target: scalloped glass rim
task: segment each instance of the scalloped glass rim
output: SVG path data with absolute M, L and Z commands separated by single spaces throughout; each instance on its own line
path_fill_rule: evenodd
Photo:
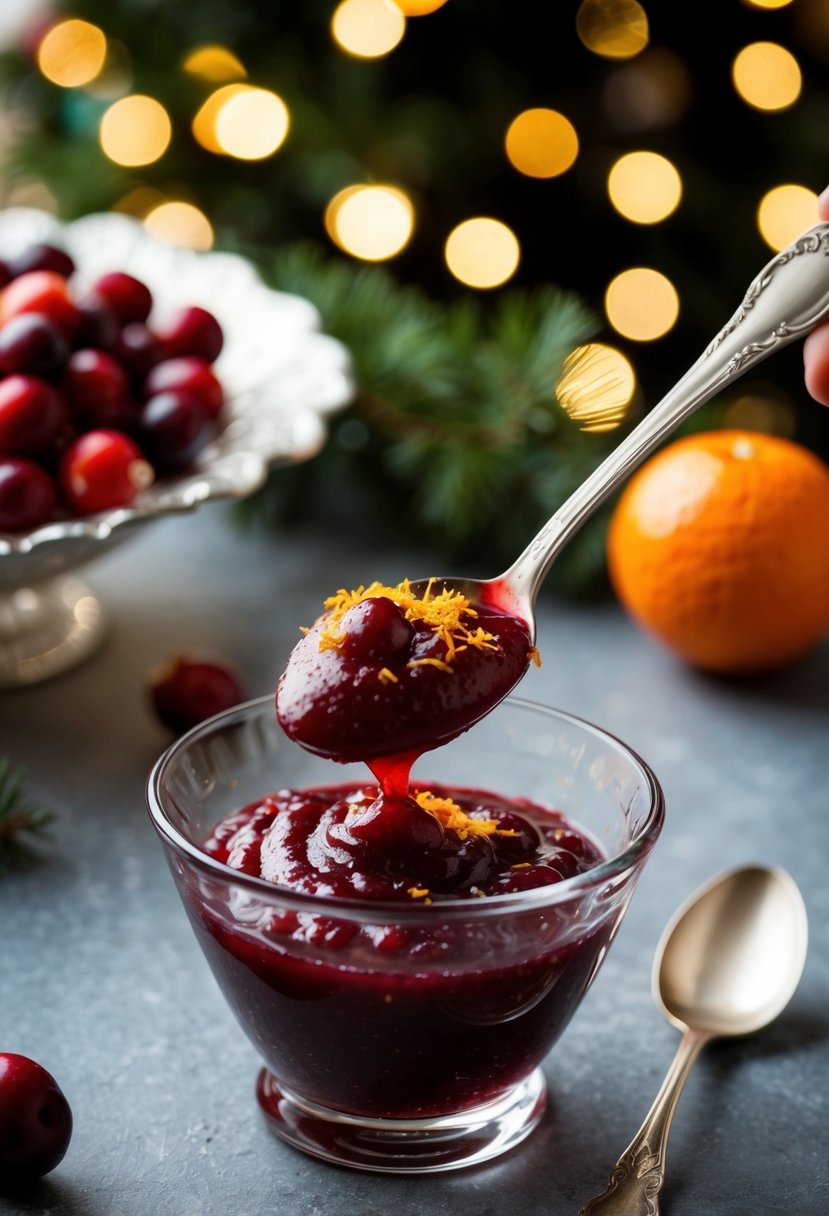
M 37 209 L 15 208 L 0 212 L 0 257 L 9 256 L 32 242 L 57 242 L 78 262 L 80 283 L 106 271 L 125 270 L 146 282 L 156 299 L 155 319 L 185 304 L 202 305 L 215 313 L 226 334 L 225 348 L 215 364 L 227 395 L 222 429 L 186 476 L 162 479 L 140 494 L 131 506 L 84 518 L 55 521 L 24 534 L 0 533 L 0 555 L 21 558 L 68 543 L 111 541 L 115 532 L 170 512 L 191 510 L 208 499 L 245 497 L 262 485 L 270 468 L 311 458 L 325 443 L 327 416 L 348 403 L 354 392 L 349 355 L 342 343 L 321 332 L 319 315 L 307 299 L 269 289 L 250 262 L 237 254 L 218 252 L 204 253 L 169 245 L 150 235 L 138 219 L 114 213 L 92 214 L 66 224 Z

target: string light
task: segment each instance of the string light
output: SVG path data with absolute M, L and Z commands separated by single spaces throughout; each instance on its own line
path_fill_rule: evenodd
M 147 213 L 144 219 L 144 225 L 151 234 L 167 243 L 199 250 L 208 250 L 213 246 L 214 234 L 210 222 L 201 210 L 192 204 L 181 201 L 167 201 L 156 206 Z
M 329 202 L 325 215 L 326 230 L 333 241 L 346 252 L 360 259 L 373 262 L 385 260 L 398 254 L 410 240 L 414 225 L 414 207 L 405 193 L 395 187 L 383 185 L 354 185 L 341 191 Z
M 66 88 L 83 86 L 94 80 L 103 68 L 107 51 L 107 42 L 104 33 L 96 26 L 84 20 L 70 19 L 53 26 L 42 39 L 37 50 L 38 67 L 43 75 L 53 83 Z
M 634 0 L 583 0 L 576 15 L 576 30 L 581 41 L 590 51 L 605 58 L 620 59 L 631 58 L 641 52 L 648 43 L 649 35 L 647 15 L 641 5 Z
M 445 5 L 448 0 L 389 0 L 389 2 L 401 12 L 405 17 L 417 17 L 431 14 Z
M 406 20 L 400 8 L 383 0 L 342 0 L 334 12 L 331 21 L 332 36 L 339 46 L 350 55 L 360 58 L 377 58 L 389 53 L 399 44 L 405 32 Z
M 576 348 L 566 359 L 561 377 L 556 387 L 556 398 L 570 418 L 579 424 L 583 431 L 596 433 L 615 429 L 623 421 L 634 395 L 637 382 L 633 366 L 622 352 L 611 346 L 600 343 L 590 343 Z
M 217 44 L 210 44 L 194 48 L 182 62 L 182 69 L 189 74 L 212 83 L 220 84 L 229 81 L 246 77 L 247 73 L 242 63 L 229 49 Z
M 631 221 L 642 224 L 652 224 L 662 221 L 676 210 L 682 194 L 682 184 L 680 175 L 670 160 L 658 154 L 647 151 L 636 151 L 620 157 L 612 167 L 608 179 L 608 191 L 611 202 L 618 212 Z
M 102 118 L 100 126 L 100 141 L 104 153 L 117 164 L 129 167 L 145 165 L 155 162 L 164 154 L 170 142 L 172 131 L 170 119 L 165 108 L 154 98 L 139 94 L 134 94 L 117 101 L 107 109 Z
M 803 186 L 795 184 L 783 184 L 768 191 L 762 199 L 757 209 L 757 223 L 761 236 L 776 253 L 786 247 L 803 231 L 818 222 L 817 193 Z
M 221 151 L 238 159 L 249 160 L 263 159 L 273 154 L 283 143 L 289 130 L 290 118 L 286 105 L 276 93 L 260 88 L 245 87 L 221 103 L 215 118 L 215 139 Z
M 656 270 L 638 266 L 625 271 L 614 278 L 608 287 L 605 296 L 605 312 L 612 327 L 623 336 L 636 341 L 651 341 L 661 337 L 671 329 L 675 323 L 679 312 L 679 299 L 675 288 L 668 278 Z
M 736 56 L 732 66 L 732 80 L 736 90 L 743 100 L 753 107 L 765 111 L 778 111 L 789 107 L 799 98 L 802 87 L 802 75 L 797 60 L 786 48 L 771 42 L 756 42 L 743 48 Z
M 518 171 L 528 176 L 538 178 L 550 178 L 560 175 L 570 168 L 577 158 L 579 147 L 578 137 L 574 127 L 562 113 L 546 108 L 533 108 L 520 113 L 509 126 L 505 139 L 505 145 L 508 158 Z
M 751 7 L 770 10 L 785 7 L 790 4 L 793 0 L 743 0 L 744 3 Z
M 516 271 L 520 258 L 520 247 L 516 236 L 506 224 L 490 217 L 475 217 L 460 223 L 450 234 L 445 245 L 445 257 L 450 272 L 460 281 L 468 286 L 480 289 L 494 288 L 507 281 Z
M 242 93 L 249 86 L 239 83 L 224 85 L 211 93 L 203 103 L 193 119 L 192 130 L 194 137 L 201 146 L 216 154 L 222 154 L 223 150 L 216 137 L 216 122 L 223 105 L 232 98 Z

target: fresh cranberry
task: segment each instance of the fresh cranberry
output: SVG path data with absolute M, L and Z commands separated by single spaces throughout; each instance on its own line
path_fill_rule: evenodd
M 122 326 L 132 322 L 145 322 L 151 311 L 153 302 L 151 292 L 143 282 L 124 272 L 112 272 L 102 276 L 93 283 L 90 294 L 103 299 L 110 307 Z
M 340 631 L 344 636 L 343 651 L 356 651 L 368 661 L 387 659 L 409 647 L 416 631 L 406 618 L 403 610 L 390 598 L 377 596 L 365 599 L 352 607 L 343 615 L 340 625 Z
M 239 704 L 246 697 L 239 678 L 225 662 L 219 659 L 180 654 L 173 657 L 161 668 L 150 674 L 148 687 L 152 705 L 160 721 L 174 733 L 180 734 L 215 714 Z
M 135 321 L 125 325 L 116 339 L 114 346 L 115 354 L 130 374 L 140 381 L 164 356 L 159 340 L 144 323 Z
M 79 319 L 78 309 L 70 295 L 66 279 L 55 271 L 40 270 L 30 272 L 15 279 L 4 289 L 0 301 L 0 324 L 4 324 L 13 318 L 22 314 L 34 312 L 44 314 L 66 335 L 71 335 L 77 327 Z
M 72 353 L 68 361 L 63 381 L 64 390 L 73 413 L 83 425 L 87 425 L 128 398 L 130 387 L 126 374 L 120 364 L 110 353 L 92 349 L 81 349 Z
M 69 356 L 69 344 L 59 329 L 44 313 L 28 312 L 12 318 L 0 330 L 0 371 L 7 373 L 23 372 L 38 375 L 50 376 L 61 372 Z
M 25 375 L 13 375 L 0 382 L 0 450 L 11 455 L 36 455 L 48 452 L 57 442 L 68 426 L 69 414 L 64 400 L 52 386 L 37 378 Z
M 209 417 L 215 418 L 220 411 L 224 400 L 222 385 L 207 362 L 199 357 L 182 357 L 164 360 L 154 367 L 147 377 L 145 384 L 145 395 L 150 397 L 169 390 L 185 392 L 200 401 Z
M 41 466 L 26 458 L 0 458 L 0 531 L 13 532 L 23 532 L 38 527 L 52 519 L 57 504 L 57 494 L 54 481 Z
M 214 315 L 201 307 L 191 306 L 182 309 L 175 313 L 157 333 L 168 357 L 195 356 L 212 363 L 219 355 L 223 346 L 223 332 Z
M 105 301 L 90 297 L 78 304 L 79 319 L 78 328 L 75 335 L 75 343 L 78 348 L 93 348 L 101 350 L 109 350 L 113 348 L 119 333 L 119 325 L 113 312 Z
M 72 443 L 61 459 L 59 470 L 59 481 L 65 501 L 78 514 L 84 515 L 128 505 L 140 490 L 151 484 L 153 476 L 152 470 L 135 443 L 125 435 L 113 430 L 92 430 L 81 436 Z
M 69 1104 L 54 1078 L 41 1066 L 27 1057 L 11 1053 L 0 1053 L 0 1178 L 13 1182 L 27 1182 L 52 1171 L 63 1158 L 70 1143 L 73 1122 Z
M 160 469 L 171 472 L 187 468 L 208 441 L 212 432 L 209 419 L 200 401 L 188 394 L 181 392 L 164 392 L 151 398 L 144 407 L 141 423 L 141 438 L 150 456 Z
M 11 280 L 12 276 L 7 260 L 3 259 L 0 259 L 0 289 L 4 288 Z
M 67 279 L 75 272 L 75 264 L 71 256 L 62 249 L 46 243 L 37 243 L 29 246 L 9 261 L 9 270 L 12 278 L 16 278 L 30 272 L 43 270 L 57 273 Z

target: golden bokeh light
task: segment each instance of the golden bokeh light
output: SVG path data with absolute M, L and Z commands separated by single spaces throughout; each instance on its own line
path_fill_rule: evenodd
M 579 142 L 575 128 L 563 114 L 547 108 L 533 108 L 520 113 L 509 126 L 505 139 L 505 145 L 508 158 L 518 171 L 528 176 L 538 178 L 550 178 L 562 174 L 572 166 L 578 156 Z
M 284 142 L 290 126 L 290 117 L 286 105 L 276 93 L 262 88 L 244 87 L 222 102 L 216 114 L 214 131 L 216 143 L 221 151 L 238 159 L 249 160 L 263 159 L 273 154 Z
M 487 217 L 475 217 L 461 223 L 450 233 L 445 246 L 445 258 L 450 272 L 460 281 L 468 286 L 480 289 L 490 289 L 498 286 L 510 279 L 517 269 L 520 258 L 520 247 L 517 237 L 507 225 L 498 220 Z
M 83 86 L 94 80 L 103 68 L 107 51 L 107 42 L 103 31 L 89 22 L 78 19 L 70 19 L 53 26 L 42 39 L 37 50 L 38 67 L 44 76 L 53 83 L 66 88 Z
M 570 418 L 577 423 L 583 431 L 596 433 L 615 429 L 623 421 L 633 398 L 636 387 L 636 376 L 632 365 L 623 353 L 611 346 L 600 343 L 589 343 L 575 349 L 566 359 L 561 377 L 556 387 L 556 398 Z
M 793 2 L 793 0 L 742 0 L 747 6 L 759 9 L 765 9 L 769 10 L 782 8 L 787 6 Z
M 141 184 L 130 190 L 112 205 L 111 209 L 116 212 L 143 219 L 151 210 L 167 200 L 165 195 L 157 187 Z
M 202 251 L 211 249 L 214 241 L 213 229 L 206 215 L 197 207 L 189 203 L 181 201 L 166 201 L 152 208 L 144 218 L 144 225 L 151 234 L 167 243 Z
M 622 272 L 614 278 L 608 287 L 605 296 L 605 311 L 611 326 L 624 337 L 638 341 L 650 341 L 660 338 L 670 330 L 676 322 L 679 311 L 679 299 L 675 288 L 668 278 L 656 270 L 644 267 L 635 267 Z
M 777 252 L 783 249 L 805 230 L 818 222 L 818 197 L 816 193 L 804 186 L 790 183 L 781 185 L 768 191 L 759 204 L 757 212 L 757 225 L 762 236 L 771 249 Z
M 670 160 L 663 156 L 649 151 L 637 151 L 621 156 L 613 165 L 608 177 L 608 191 L 611 202 L 618 212 L 627 219 L 640 224 L 652 224 L 662 221 L 676 210 L 682 195 L 682 181 L 679 173 Z
M 169 145 L 172 133 L 171 121 L 165 107 L 154 98 L 140 94 L 133 94 L 117 101 L 106 110 L 100 123 L 100 141 L 104 153 L 117 164 L 129 167 L 145 165 L 155 162 L 163 155 Z
M 741 98 L 754 108 L 766 111 L 776 111 L 790 107 L 799 98 L 802 87 L 802 75 L 798 62 L 792 53 L 778 44 L 770 42 L 755 42 L 743 48 L 734 59 L 732 66 L 732 80 L 735 88 Z
M 690 105 L 692 90 L 692 78 L 688 67 L 676 52 L 664 47 L 647 48 L 635 61 L 620 65 L 608 75 L 604 88 L 604 105 L 616 128 L 623 131 L 635 132 L 668 126 L 681 118 Z
M 775 435 L 785 438 L 793 438 L 796 430 L 796 410 L 790 398 L 773 386 L 759 385 L 751 386 L 726 407 L 723 417 L 723 427 L 741 430 L 747 430 Z
M 220 155 L 224 151 L 216 138 L 216 123 L 219 113 L 226 102 L 244 92 L 249 86 L 239 83 L 224 85 L 211 93 L 205 100 L 193 119 L 192 132 L 198 143 L 207 150 Z
M 385 260 L 398 254 L 410 240 L 414 226 L 414 209 L 407 195 L 395 187 L 384 185 L 354 185 L 341 191 L 329 202 L 325 215 L 326 230 L 333 241 L 346 252 L 360 259 L 373 262 Z
M 384 0 L 341 0 L 331 19 L 332 36 L 339 46 L 350 55 L 360 58 L 377 58 L 389 53 L 399 44 L 405 32 L 406 20 L 400 8 Z
M 581 41 L 590 51 L 605 58 L 618 59 L 631 58 L 641 52 L 648 44 L 649 30 L 646 12 L 636 0 L 583 0 L 576 15 L 576 30 Z
M 246 77 L 247 73 L 241 61 L 226 47 L 216 44 L 208 44 L 196 48 L 189 52 L 182 63 L 183 70 L 189 74 L 212 83 L 219 84 Z
M 417 17 L 431 14 L 444 6 L 448 0 L 387 0 L 406 17 Z

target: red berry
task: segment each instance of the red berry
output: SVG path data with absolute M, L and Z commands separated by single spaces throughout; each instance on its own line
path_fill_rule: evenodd
M 27 1057 L 10 1053 L 0 1053 L 0 1179 L 14 1183 L 33 1180 L 53 1170 L 64 1157 L 71 1139 L 73 1121 L 69 1104 L 54 1078 L 41 1066 Z
M 7 373 L 21 372 L 49 376 L 60 372 L 66 363 L 69 353 L 69 344 L 60 330 L 46 315 L 35 312 L 27 312 L 13 318 L 0 328 L 0 371 Z
M 75 343 L 78 348 L 91 348 L 109 350 L 114 346 L 119 332 L 119 326 L 114 314 L 108 304 L 103 300 L 90 297 L 78 305 L 79 322 L 75 337 Z
M 153 480 L 152 470 L 135 443 L 125 435 L 113 430 L 92 430 L 76 439 L 65 452 L 60 464 L 59 479 L 64 499 L 73 510 L 82 515 L 129 505 L 140 490 L 146 488 Z
M 186 468 L 209 440 L 212 432 L 210 421 L 202 405 L 194 396 L 181 392 L 164 392 L 151 398 L 144 408 L 141 421 L 141 439 L 150 457 L 159 468 L 172 472 Z
M 71 335 L 77 327 L 79 319 L 78 308 L 70 296 L 67 281 L 63 276 L 53 271 L 40 270 L 30 272 L 15 279 L 4 289 L 0 301 L 0 326 L 18 315 L 33 312 L 44 314 L 65 334 Z
M 221 327 L 213 314 L 202 308 L 194 306 L 181 309 L 170 318 L 158 334 L 168 358 L 180 356 L 195 356 L 212 363 L 219 355 L 223 346 L 223 335 Z
M 145 382 L 145 393 L 148 398 L 169 390 L 184 392 L 196 398 L 201 404 L 210 418 L 214 418 L 218 415 L 224 400 L 222 385 L 205 360 L 194 357 L 180 357 L 165 360 L 151 370 Z
M 118 406 L 129 396 L 129 382 L 121 364 L 109 353 L 92 349 L 82 349 L 72 353 L 68 361 L 63 381 L 64 390 L 71 408 L 82 424 L 87 424 L 106 411 Z
M 105 300 L 121 325 L 133 322 L 144 322 L 150 314 L 153 302 L 151 293 L 144 283 L 130 275 L 122 272 L 112 272 L 104 275 L 94 282 L 91 289 L 91 294 Z
M 36 455 L 48 452 L 64 433 L 69 422 L 69 414 L 64 400 L 52 386 L 37 378 L 25 375 L 13 375 L 0 382 L 0 451 L 12 455 Z
M 0 289 L 6 286 L 11 280 L 12 276 L 7 260 L 0 259 Z
M 131 322 L 123 327 L 114 344 L 114 352 L 128 372 L 137 379 L 143 378 L 164 357 L 161 345 L 157 338 L 143 322 Z
M 150 674 L 148 686 L 152 705 L 160 721 L 174 733 L 180 734 L 217 713 L 240 703 L 246 697 L 238 677 L 223 660 L 183 654 L 173 657 L 161 668 Z
M 29 246 L 8 263 L 11 278 L 16 278 L 33 271 L 45 270 L 55 272 L 68 279 L 74 272 L 75 264 L 70 255 L 58 247 L 45 243 L 38 243 Z
M 55 483 L 48 473 L 36 463 L 24 458 L 0 458 L 0 531 L 13 532 L 23 532 L 40 526 L 50 521 L 54 515 L 57 499 Z

